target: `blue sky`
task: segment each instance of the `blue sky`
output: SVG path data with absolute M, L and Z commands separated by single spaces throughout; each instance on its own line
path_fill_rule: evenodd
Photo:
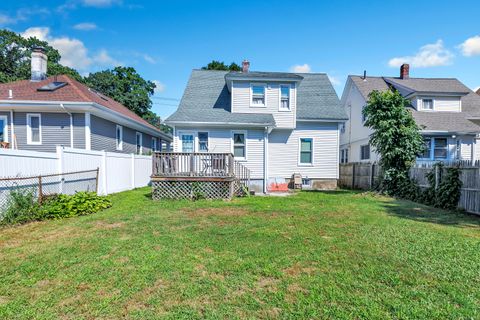
M 144 78 L 156 81 L 159 87 L 154 98 L 154 110 L 164 118 L 175 110 L 192 69 L 201 67 L 213 59 L 239 63 L 244 59 L 250 60 L 252 70 L 267 71 L 295 71 L 327 72 L 340 96 L 348 74 L 362 74 L 365 69 L 369 75 L 397 75 L 400 62 L 411 63 L 411 77 L 457 77 L 472 89 L 480 87 L 480 27 L 477 1 L 250 1 L 165 1 L 103 0 L 19 1 L 0 2 L 0 27 L 43 38 L 59 49 L 63 56 L 62 62 L 79 70 L 82 74 L 111 67 L 118 64 L 135 67 Z

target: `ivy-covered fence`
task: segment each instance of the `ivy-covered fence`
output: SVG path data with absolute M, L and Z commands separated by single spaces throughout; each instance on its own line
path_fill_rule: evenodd
M 429 163 L 419 164 L 410 169 L 410 176 L 411 180 L 407 182 L 403 189 L 404 193 L 398 196 L 438 207 L 453 209 L 457 207 L 471 213 L 480 214 L 480 165 L 477 163 L 473 165 L 467 162 L 455 163 L 445 165 Z M 381 180 L 381 169 L 376 164 L 364 163 L 349 163 L 340 165 L 340 172 L 339 185 L 344 188 L 363 189 L 374 189 L 376 184 Z

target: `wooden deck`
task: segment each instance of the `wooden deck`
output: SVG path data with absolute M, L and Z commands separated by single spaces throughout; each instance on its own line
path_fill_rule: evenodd
M 213 198 L 228 198 L 248 192 L 248 188 L 250 180 L 250 172 L 248 168 L 236 161 L 231 153 L 187 153 L 165 152 L 159 152 L 153 154 L 152 161 L 152 175 L 153 199 L 172 198 L 192 198 L 196 197 Z

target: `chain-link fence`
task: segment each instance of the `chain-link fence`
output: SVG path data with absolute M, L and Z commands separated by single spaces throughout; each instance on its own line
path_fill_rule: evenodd
M 35 197 L 40 202 L 46 197 L 58 194 L 74 194 L 80 191 L 97 192 L 98 184 L 98 178 L 99 168 L 93 170 L 81 171 L 58 174 L 24 177 L 0 178 L 0 213 L 6 209 L 9 202 L 11 191 L 32 192 Z

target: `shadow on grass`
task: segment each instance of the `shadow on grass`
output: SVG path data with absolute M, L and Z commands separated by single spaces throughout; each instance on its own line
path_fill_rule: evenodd
M 394 200 L 393 202 L 383 203 L 383 207 L 386 209 L 388 214 L 401 218 L 417 221 L 453 226 L 471 228 L 476 228 L 480 227 L 480 217 L 463 211 L 452 211 L 444 210 L 409 201 L 403 200 Z
M 336 190 L 302 190 L 302 192 L 309 193 L 319 193 L 335 195 L 339 195 L 354 194 L 363 193 L 366 191 L 358 190 L 352 190 L 342 189 L 338 189 Z

